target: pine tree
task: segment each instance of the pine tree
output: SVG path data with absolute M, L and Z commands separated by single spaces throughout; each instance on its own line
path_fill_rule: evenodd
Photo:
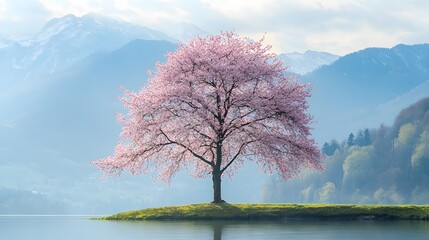
M 368 128 L 367 127 L 364 131 L 364 146 L 368 146 L 372 144 L 372 141 L 371 134 Z
M 353 133 L 350 133 L 347 141 L 347 145 L 350 146 L 354 146 L 356 144 L 355 137 Z

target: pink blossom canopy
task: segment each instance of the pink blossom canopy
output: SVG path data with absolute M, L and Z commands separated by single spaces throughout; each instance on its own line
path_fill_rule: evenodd
M 196 177 L 208 176 L 218 164 L 220 171 L 230 175 L 246 161 L 256 161 L 260 168 L 271 173 L 277 172 L 285 179 L 292 177 L 303 168 L 312 168 L 321 169 L 320 154 L 310 134 L 311 117 L 306 113 L 308 106 L 306 98 L 310 96 L 310 86 L 299 83 L 294 77 L 285 77 L 283 64 L 270 52 L 270 46 L 263 46 L 263 41 L 250 41 L 230 32 L 204 38 L 197 37 L 186 44 L 181 44 L 176 52 L 168 53 L 166 64 L 157 64 L 157 69 L 147 85 L 138 92 L 125 91 L 124 105 L 129 111 L 126 116 L 119 115 L 118 119 L 123 126 L 121 137 L 126 140 L 117 144 L 114 155 L 92 163 L 109 175 L 116 175 L 125 170 L 135 174 L 145 173 L 151 169 L 158 170 L 160 178 L 169 181 L 174 174 L 182 168 L 187 168 Z

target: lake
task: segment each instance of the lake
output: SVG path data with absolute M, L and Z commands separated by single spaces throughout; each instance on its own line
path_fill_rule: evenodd
M 402 222 L 390 221 L 386 222 L 366 221 L 323 221 L 319 222 L 305 221 L 271 222 L 197 221 L 191 222 L 186 221 L 142 222 L 125 222 L 88 220 L 88 216 L 0 216 L 0 239 L 5 240 L 22 240 L 26 239 L 55 240 L 91 240 L 95 239 L 112 240 L 134 240 L 139 239 L 150 240 L 154 239 L 197 240 L 260 239 L 270 240 L 275 239 L 298 239 L 302 240 L 329 239 L 368 239 L 410 240 L 429 239 L 429 222 Z

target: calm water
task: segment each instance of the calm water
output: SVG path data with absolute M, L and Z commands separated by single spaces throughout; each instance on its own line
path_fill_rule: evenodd
M 370 221 L 350 222 L 223 222 L 132 222 L 97 221 L 88 220 L 86 217 L 56 216 L 0 216 L 0 239 L 5 240 L 37 239 L 50 240 L 86 240 L 101 239 L 106 240 L 131 239 L 135 240 L 140 239 L 150 240 L 155 239 L 170 239 L 203 240 L 208 239 L 212 240 L 245 239 L 299 239 L 303 240 L 328 239 L 361 239 L 370 240 L 374 239 L 407 240 L 429 239 L 429 223 L 425 222 L 374 222 Z

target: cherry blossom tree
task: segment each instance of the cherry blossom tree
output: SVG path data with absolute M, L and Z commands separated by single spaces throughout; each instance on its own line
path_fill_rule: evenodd
M 293 77 L 285 77 L 285 68 L 275 54 L 270 53 L 271 46 L 263 46 L 263 39 L 256 41 L 244 39 L 233 33 L 228 32 L 204 38 L 196 37 L 186 44 L 181 44 L 176 51 L 168 54 L 166 63 L 157 65 L 157 69 L 144 87 L 138 93 L 125 90 L 124 107 L 129 111 L 127 115 L 118 115 L 119 122 L 124 126 L 120 136 L 126 140 L 117 144 L 114 155 L 92 163 L 109 175 L 117 175 L 124 171 L 128 171 L 132 174 L 146 173 L 151 170 L 157 171 L 161 179 L 170 181 L 174 174 L 183 168 L 189 170 L 194 177 L 213 177 L 214 203 L 223 202 L 221 195 L 221 179 L 225 174 L 230 176 L 247 161 L 255 161 L 264 172 L 277 173 L 285 179 L 292 177 L 303 168 L 323 169 L 320 162 L 320 153 L 311 137 L 309 125 L 312 119 L 306 112 L 308 106 L 306 98 L 310 96 L 310 85 L 300 83 Z

